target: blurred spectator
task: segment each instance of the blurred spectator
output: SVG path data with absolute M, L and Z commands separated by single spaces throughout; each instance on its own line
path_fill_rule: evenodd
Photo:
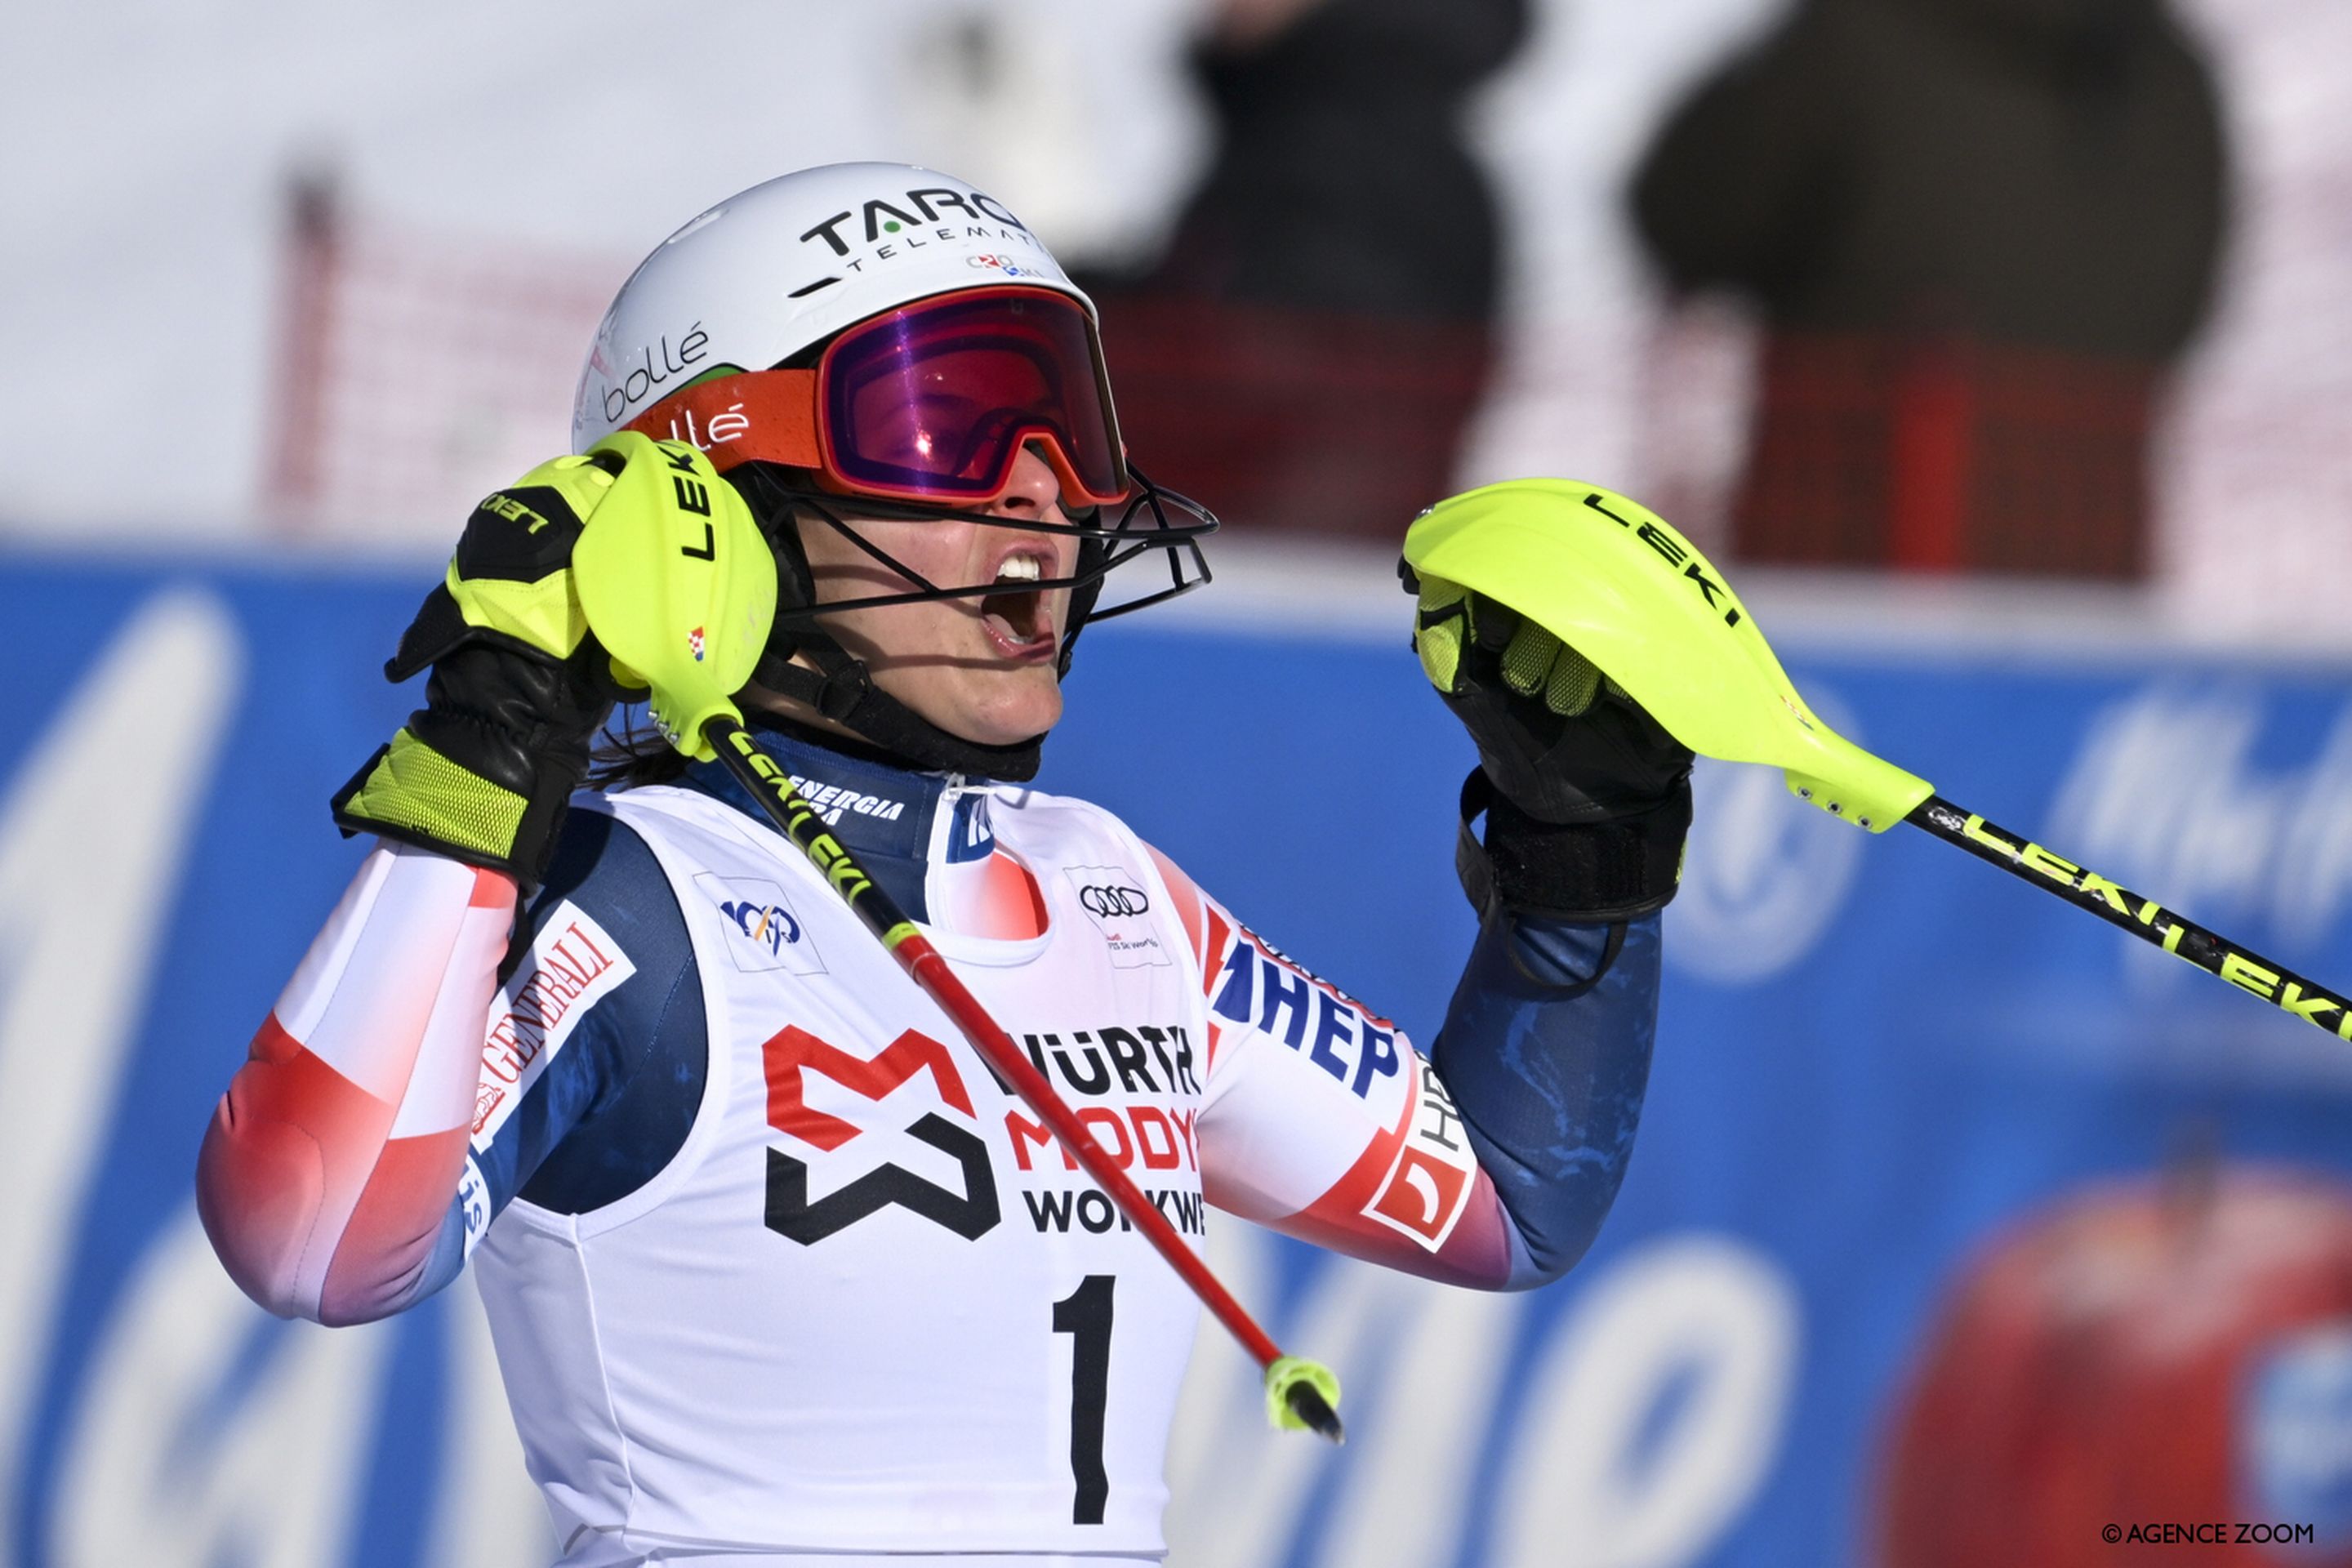
M 1462 429 L 1486 381 L 1501 251 L 1496 203 L 1486 176 L 1462 141 L 1465 100 L 1514 53 L 1525 31 L 1525 0 L 1228 0 L 1193 64 L 1218 121 L 1220 147 L 1161 260 L 1139 278 L 1088 280 L 1100 299 L 1126 432 L 1146 470 L 1245 525 L 1350 531 L 1388 538 L 1446 489 Z
M 1759 305 L 1767 330 L 1748 466 L 1733 521 L 1736 549 L 1748 559 L 2140 578 L 2148 568 L 2146 463 L 2150 411 L 2164 374 L 2208 313 L 2224 222 L 2225 155 L 2211 73 L 2161 0 L 1803 0 L 1781 31 L 1705 83 L 1663 129 L 1634 180 L 1633 214 L 1648 245 L 1675 288 L 1727 287 Z
M 2085 1190 L 2047 1205 L 1986 1251 L 1955 1283 L 1895 1416 L 1872 1558 L 1876 1568 L 2102 1568 L 2105 1563 L 2168 1561 L 2250 1568 L 2289 1562 L 2324 1568 L 2352 1560 L 2352 1189 L 2330 1173 L 2227 1165 L 2174 1171 L 2171 1179 Z M 2305 1528 L 2299 1545 L 2285 1548 L 2225 1530 L 2220 1540 L 2155 1542 L 2188 1551 L 2148 1552 L 2124 1531 L 2237 1521 Z

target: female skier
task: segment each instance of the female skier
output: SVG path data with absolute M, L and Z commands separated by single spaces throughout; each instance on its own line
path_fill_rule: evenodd
M 592 743 L 622 691 L 583 621 L 568 565 L 572 542 L 614 489 L 610 458 L 560 458 L 483 501 L 387 669 L 395 680 L 429 669 L 425 704 L 335 798 L 337 823 L 376 840 L 222 1097 L 200 1156 L 200 1209 L 223 1264 L 270 1310 L 338 1325 L 404 1310 L 474 1262 L 527 1457 L 570 1563 L 1089 1564 L 1160 1559 L 1163 1452 L 1198 1310 L 1186 1289 L 721 770 L 640 747 L 589 778 Z M 623 427 L 701 447 L 750 503 L 778 558 L 780 612 L 744 707 L 758 737 L 1168 1218 L 1198 1237 L 1205 1204 L 1349 1254 L 1475 1289 L 1524 1289 L 1559 1277 L 1585 1251 L 1622 1177 L 1643 1097 L 1655 1015 L 1659 929 L 1688 821 L 1688 754 L 1555 638 L 1444 584 L 1422 584 L 1422 662 L 1479 745 L 1459 846 L 1480 933 L 1441 1034 L 1425 1058 L 1397 1027 L 1261 940 L 1102 806 L 1024 788 L 1063 703 L 1059 682 L 1109 570 L 1145 552 L 1175 563 L 1172 591 L 1212 520 L 1126 467 L 1090 303 L 1007 208 L 934 171 L 867 163 L 787 174 L 697 216 L 640 265 L 599 329 L 574 407 L 574 453 Z

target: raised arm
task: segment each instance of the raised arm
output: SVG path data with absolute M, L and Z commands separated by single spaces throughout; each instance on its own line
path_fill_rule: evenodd
M 1212 1203 L 1286 1234 L 1382 1265 L 1476 1289 L 1519 1289 L 1558 1278 L 1581 1256 L 1611 1205 L 1627 1163 L 1645 1085 L 1656 1005 L 1655 918 L 1615 929 L 1554 925 L 1483 932 L 1430 1061 L 1398 1027 L 1282 953 L 1198 889 L 1176 866 L 1155 855 L 1160 876 L 1193 936 L 1210 1005 L 1210 1059 L 1201 1136 L 1205 1192 Z
M 485 1057 L 518 897 L 546 875 L 571 795 L 587 771 L 590 742 L 617 693 L 605 657 L 588 636 L 571 579 L 570 553 L 585 519 L 611 490 L 612 474 L 582 458 L 546 463 L 475 509 L 446 574 L 406 632 L 385 673 L 396 681 L 430 668 L 425 704 L 333 799 L 338 826 L 381 840 L 261 1029 L 216 1112 L 199 1159 L 199 1209 L 226 1267 L 246 1290 L 272 1310 L 341 1323 L 400 1310 L 455 1275 L 468 1235 L 457 1193 L 496 1062 Z
M 225 1267 L 244 1290 L 273 1312 L 339 1324 L 383 1316 L 414 1302 L 453 1277 L 462 1258 L 463 1225 L 453 1205 L 475 1110 L 484 1028 L 514 911 L 515 886 L 508 877 L 403 845 L 374 849 L 258 1031 L 208 1127 L 198 1165 L 199 1212 Z
M 1422 1060 L 1398 1029 L 1258 939 L 1163 859 L 1160 874 L 1190 924 L 1213 1016 L 1212 1073 L 1202 1122 L 1203 1176 L 1213 1203 L 1339 1250 L 1463 1284 L 1501 1289 L 1540 1283 L 1566 1272 L 1590 1246 L 1625 1173 L 1646 1084 L 1659 995 L 1659 911 L 1674 894 L 1690 816 L 1690 753 L 1591 664 L 1539 626 L 1458 585 L 1431 578 L 1410 583 L 1420 598 L 1414 642 L 1426 676 L 1476 742 L 1481 762 L 1464 787 L 1456 859 L 1480 931 L 1430 1060 Z
M 509 965 L 513 884 L 504 877 L 405 846 L 376 848 L 260 1032 L 216 1111 L 199 1162 L 198 1205 L 216 1250 L 236 1282 L 270 1310 L 337 1325 L 402 1311 L 451 1280 L 491 1220 L 516 1196 L 561 1213 L 583 1213 L 624 1197 L 661 1170 L 684 1142 L 699 1105 L 708 1050 L 698 970 L 676 899 L 645 842 L 604 813 L 573 812 Z

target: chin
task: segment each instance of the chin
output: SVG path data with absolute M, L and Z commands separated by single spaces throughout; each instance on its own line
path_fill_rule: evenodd
M 1063 715 L 1063 699 L 1057 679 L 1049 665 L 1029 670 L 985 675 L 971 688 L 952 694 L 926 694 L 930 700 L 910 704 L 926 721 L 964 740 L 981 745 L 1012 745 L 1048 731 Z
M 1063 715 L 1063 700 L 1057 681 L 1048 680 L 1039 689 L 1026 689 L 1004 695 L 1003 700 L 977 706 L 969 717 L 975 733 L 967 737 L 981 743 L 997 745 L 1016 743 L 1049 731 Z

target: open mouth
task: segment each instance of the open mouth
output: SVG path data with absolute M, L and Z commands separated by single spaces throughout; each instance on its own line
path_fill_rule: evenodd
M 1034 586 L 1045 576 L 1043 562 L 1031 555 L 1014 555 L 1001 563 L 995 579 L 997 588 L 982 598 L 979 605 L 982 627 L 1003 655 L 1033 659 L 1053 652 L 1057 641 L 1050 619 L 1045 592 Z

